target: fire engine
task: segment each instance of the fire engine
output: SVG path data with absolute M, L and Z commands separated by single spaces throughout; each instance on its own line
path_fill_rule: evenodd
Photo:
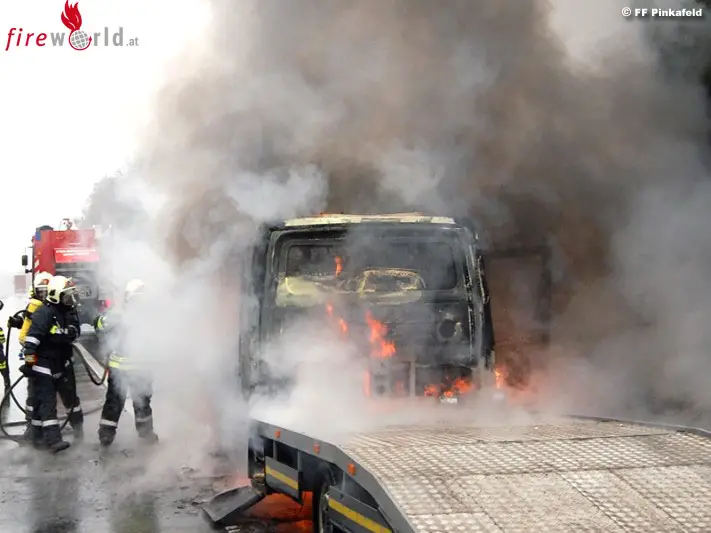
M 53 275 L 61 275 L 73 279 L 77 286 L 80 299 L 80 318 L 83 323 L 90 324 L 96 315 L 106 309 L 110 302 L 100 289 L 99 276 L 99 261 L 98 240 L 94 229 L 78 229 L 70 219 L 64 219 L 57 230 L 48 225 L 38 226 L 32 239 L 31 252 L 31 268 L 28 254 L 22 255 L 22 264 L 26 272 L 31 274 L 33 283 L 35 275 L 41 272 L 47 272 Z

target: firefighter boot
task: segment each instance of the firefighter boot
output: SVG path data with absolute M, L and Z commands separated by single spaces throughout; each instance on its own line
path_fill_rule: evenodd
M 159 440 L 159 439 L 156 433 L 152 431 L 148 432 L 150 433 L 139 434 L 139 437 L 144 443 L 149 444 L 157 444 Z
M 158 442 L 158 437 L 151 426 L 137 427 L 138 436 L 141 440 L 143 442 L 147 444 L 154 444 Z
M 100 426 L 98 433 L 100 445 L 104 447 L 108 447 L 113 443 L 116 433 L 115 428 L 109 428 L 105 426 Z
M 70 447 L 70 443 L 63 440 L 59 440 L 50 445 L 49 446 L 49 450 L 53 453 L 55 454 L 59 452 L 67 449 Z
M 150 397 L 140 397 L 134 403 L 135 427 L 139 437 L 145 444 L 153 444 L 158 442 L 158 437 L 154 431 L 152 411 L 150 405 Z
M 43 435 L 42 428 L 38 426 L 29 426 L 26 432 L 28 436 L 28 440 L 27 442 L 31 443 L 34 448 L 39 449 L 46 449 L 47 445 Z
M 44 439 L 50 452 L 55 454 L 70 447 L 70 443 L 63 440 L 59 426 L 56 422 L 55 424 L 48 427 L 46 426 L 41 427 Z

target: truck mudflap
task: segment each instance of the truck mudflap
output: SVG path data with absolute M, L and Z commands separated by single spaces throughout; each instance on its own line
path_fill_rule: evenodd
M 416 533 L 566 531 L 711 532 L 711 435 L 701 430 L 599 419 L 566 417 L 487 427 L 457 424 L 390 427 L 371 432 L 331 438 L 332 443 L 257 420 L 253 429 L 263 437 L 327 461 L 355 480 L 374 500 L 379 508 L 366 508 L 333 489 L 329 493 L 334 520 L 345 519 L 362 527 L 353 530 L 408 532 Z

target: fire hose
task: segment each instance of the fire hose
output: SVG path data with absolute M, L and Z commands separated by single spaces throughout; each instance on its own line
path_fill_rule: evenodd
M 80 343 L 74 343 L 72 346 L 74 353 L 78 355 L 92 383 L 97 386 L 102 386 L 106 381 L 108 374 L 108 366 L 104 367 L 104 373 L 100 376 L 96 375 L 94 371 L 89 364 L 87 358 L 92 356 Z M 13 392 L 15 388 L 26 376 L 23 374 L 6 390 L 0 404 L 0 413 L 11 399 L 23 414 L 27 417 L 27 411 L 18 400 Z M 0 430 L 2 433 L 0 439 L 9 440 L 16 442 L 20 442 L 24 440 L 21 436 L 10 434 L 6 429 L 10 427 L 20 427 L 28 425 L 27 419 L 21 421 L 7 422 L 0 420 Z M 59 417 L 60 423 L 60 432 L 69 424 L 69 416 Z M 6 358 L 9 351 L 11 329 L 9 329 L 6 340 Z M 85 415 L 100 411 L 101 407 L 97 407 L 84 412 Z M 9 378 L 9 366 L 8 368 L 8 380 Z M 23 312 L 19 311 L 16 315 Z

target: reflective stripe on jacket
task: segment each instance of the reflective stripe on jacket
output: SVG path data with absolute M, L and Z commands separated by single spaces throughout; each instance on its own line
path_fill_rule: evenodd
M 108 367 L 121 370 L 131 370 L 135 368 L 135 366 L 131 364 L 130 359 L 126 357 L 121 357 L 114 352 L 110 354 L 109 358 Z

